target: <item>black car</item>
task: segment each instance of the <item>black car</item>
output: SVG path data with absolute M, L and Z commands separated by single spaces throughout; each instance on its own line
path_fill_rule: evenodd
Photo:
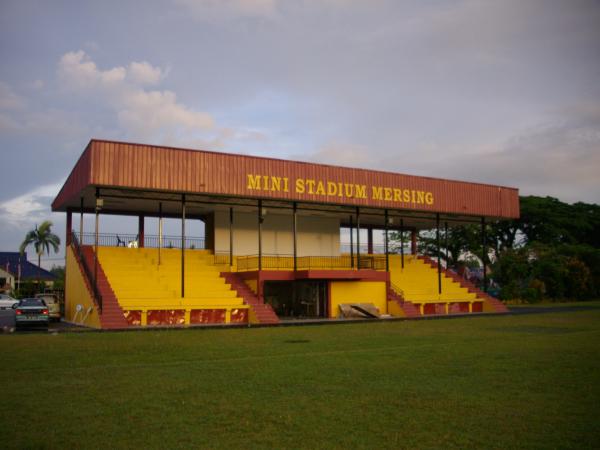
M 35 298 L 26 298 L 20 300 L 17 304 L 12 307 L 15 309 L 15 322 L 17 327 L 30 326 L 36 325 L 37 326 L 42 326 L 48 328 L 49 322 L 49 309 L 43 299 Z

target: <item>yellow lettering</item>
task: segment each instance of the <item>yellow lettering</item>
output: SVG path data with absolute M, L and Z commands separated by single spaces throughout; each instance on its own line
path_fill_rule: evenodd
M 425 193 L 422 191 L 418 191 L 417 194 L 417 203 L 421 204 L 424 203 L 425 199 Z
M 403 202 L 407 203 L 410 202 L 410 191 L 408 189 L 404 189 L 403 192 Z
M 386 202 L 387 201 L 391 201 L 392 199 L 392 190 L 393 189 L 385 187 L 387 188 L 384 188 L 384 193 Z
M 271 176 L 271 191 L 281 191 L 281 178 L 279 177 Z
M 393 200 L 396 202 L 401 202 L 401 190 L 396 188 L 394 188 L 393 193 L 394 191 L 394 196 Z
M 335 196 L 337 193 L 337 187 L 336 183 L 332 182 L 327 182 L 327 195 L 330 196 Z
M 427 205 L 432 205 L 434 202 L 433 198 L 433 194 L 431 192 L 427 192 L 425 195 L 425 201 Z
M 411 191 L 411 199 L 412 203 L 416 203 L 416 191 L 412 190 Z
M 372 198 L 375 200 L 383 200 L 383 188 L 381 187 L 372 186 Z
M 248 174 L 247 177 L 248 180 L 247 189 L 256 190 L 260 190 L 261 188 L 261 176 L 259 175 L 254 175 Z
M 362 198 L 366 199 L 367 198 L 366 187 L 365 185 L 355 185 L 356 194 L 356 198 Z
M 321 181 L 319 181 L 317 185 L 316 194 L 319 195 L 326 195 L 326 193 L 323 182 Z
M 304 194 L 305 192 L 305 186 L 304 179 L 299 178 L 297 179 L 296 180 L 295 187 L 296 193 L 300 194 Z
M 268 190 L 269 188 L 269 176 L 265 175 L 262 176 L 263 180 L 263 190 Z
M 314 192 L 314 187 L 316 183 L 315 180 L 306 179 L 306 184 L 308 187 L 308 194 L 313 194 Z
M 342 188 L 343 184 L 340 182 L 338 182 L 338 195 L 339 197 L 343 197 L 343 186 Z
M 283 178 L 284 184 L 284 192 L 289 192 L 289 179 L 286 177 Z
M 352 184 L 346 184 L 348 183 L 344 184 L 344 189 L 345 195 L 347 198 L 351 198 L 353 197 L 353 193 L 354 185 Z

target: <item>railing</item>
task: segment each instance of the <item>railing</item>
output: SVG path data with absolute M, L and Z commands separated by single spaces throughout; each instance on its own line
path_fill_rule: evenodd
M 83 268 L 85 276 L 87 279 L 90 286 L 91 286 L 95 301 L 98 306 L 98 309 L 101 313 L 103 302 L 102 295 L 98 289 L 96 281 L 94 275 L 87 262 L 84 256 L 78 237 L 74 232 L 72 238 L 72 245 Z
M 390 282 L 390 286 L 392 290 L 393 291 L 404 299 L 404 291 L 398 286 L 392 282 Z
M 355 255 L 357 247 L 356 242 L 351 246 L 349 242 L 340 242 L 340 251 L 343 253 L 350 253 L 350 249 L 352 248 Z M 401 252 L 400 244 L 395 242 L 394 243 L 390 242 L 388 248 L 388 253 L 393 254 L 400 254 Z M 372 244 L 372 254 L 385 254 L 385 244 Z M 361 255 L 368 254 L 368 244 L 361 241 L 360 247 L 360 251 Z M 406 244 L 404 246 L 404 254 L 410 254 L 411 249 L 410 245 Z
M 140 246 L 138 235 L 128 234 L 104 233 L 98 233 L 98 246 L 127 247 L 136 248 Z M 182 236 L 163 235 L 161 248 L 181 248 Z M 205 238 L 201 237 L 185 237 L 185 249 L 205 249 Z M 160 243 L 160 236 L 156 235 L 144 235 L 144 247 L 153 248 L 158 248 Z M 95 233 L 83 233 L 82 239 L 79 239 L 79 233 L 73 232 L 73 236 L 77 236 L 82 245 L 95 245 Z
M 386 266 L 385 255 L 366 255 L 359 258 L 355 255 L 352 259 L 349 255 L 343 255 L 334 257 L 320 256 L 303 256 L 296 259 L 297 270 L 350 270 L 359 268 L 362 269 L 385 270 Z M 294 270 L 294 258 L 290 255 L 262 255 L 260 267 L 264 270 Z M 258 255 L 247 255 L 236 257 L 238 271 L 250 271 L 259 269 L 259 259 Z

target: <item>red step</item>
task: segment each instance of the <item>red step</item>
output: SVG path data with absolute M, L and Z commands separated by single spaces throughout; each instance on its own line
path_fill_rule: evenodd
M 419 310 L 412 302 L 404 300 L 402 296 L 396 293 L 393 289 L 389 288 L 388 291 L 388 301 L 395 301 L 405 313 L 406 317 L 418 317 L 421 315 Z
M 251 291 L 239 274 L 231 272 L 222 272 L 220 275 L 225 279 L 227 283 L 231 285 L 233 289 L 237 292 L 237 295 L 243 299 L 244 303 L 250 306 L 261 324 L 275 324 L 279 323 L 279 319 L 270 304 L 264 304 L 264 301 Z
M 122 310 L 99 261 L 98 260 L 97 273 L 98 278 L 97 283 L 98 289 L 102 297 L 102 309 L 98 308 L 100 321 L 102 329 L 119 329 L 130 327 L 125 319 L 123 310 Z M 82 252 L 88 267 L 94 268 L 94 249 L 90 246 L 81 246 Z M 83 275 L 92 298 L 94 297 L 92 293 L 91 285 L 87 279 L 84 272 L 79 259 L 80 269 Z M 77 252 L 74 252 L 76 256 L 77 258 Z

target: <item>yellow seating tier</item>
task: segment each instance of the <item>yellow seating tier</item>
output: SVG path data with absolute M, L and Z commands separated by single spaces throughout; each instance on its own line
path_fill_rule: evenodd
M 218 307 L 227 308 L 243 305 L 243 301 L 231 287 L 221 276 L 214 264 L 212 255 L 207 250 L 185 250 L 185 297 L 181 298 L 181 249 L 161 249 L 160 262 L 159 266 L 158 249 L 111 247 L 102 247 L 97 250 L 99 261 L 120 304 L 123 309 L 147 308 L 174 309 L 214 308 Z
M 405 256 L 405 263 L 403 269 L 400 255 L 390 255 L 390 278 L 392 283 L 396 286 L 401 289 L 404 299 L 419 304 L 423 303 L 440 302 L 444 303 L 455 302 L 471 302 L 477 299 L 476 294 L 470 292 L 458 283 L 442 274 L 442 293 L 438 293 L 438 275 L 437 270 L 422 260 L 410 255 Z

